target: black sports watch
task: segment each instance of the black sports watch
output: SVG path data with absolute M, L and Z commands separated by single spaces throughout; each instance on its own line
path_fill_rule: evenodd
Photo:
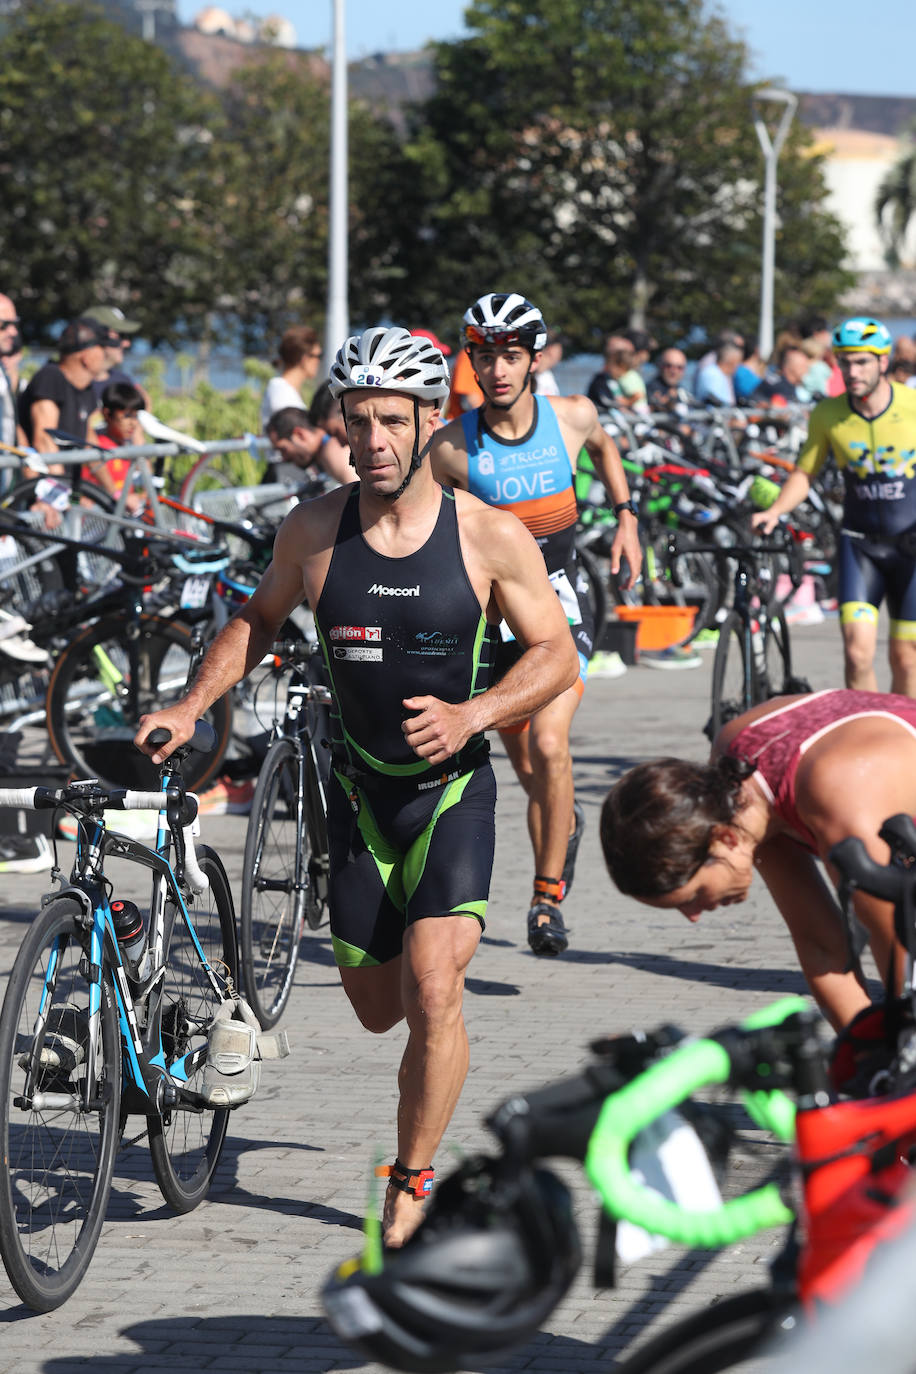
M 628 499 L 613 506 L 613 512 L 615 516 L 619 517 L 620 513 L 625 510 L 636 516 L 638 515 L 631 499 Z

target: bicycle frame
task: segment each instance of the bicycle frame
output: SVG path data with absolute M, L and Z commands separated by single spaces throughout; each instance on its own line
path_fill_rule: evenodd
M 89 933 L 90 967 L 100 970 L 106 958 L 111 968 L 122 1042 L 124 1103 L 129 1112 L 154 1115 L 175 1107 L 194 1111 L 200 1104 L 183 1086 L 204 1063 L 206 1047 L 167 1066 L 158 1014 L 143 1028 L 137 1011 L 164 976 L 164 920 L 167 901 L 173 901 L 185 923 L 201 965 L 216 995 L 221 1001 L 227 992 L 205 956 L 169 857 L 170 835 L 164 810 L 159 815 L 156 846 L 152 848 L 135 839 L 107 829 L 103 819 L 86 818 L 78 834 L 76 856 L 69 883 L 52 897 L 74 897 L 84 909 Z M 123 961 L 114 925 L 109 896 L 105 891 L 104 862 L 107 857 L 122 857 L 153 871 L 148 943 L 152 971 L 139 983 L 134 979 Z M 55 1095 L 34 1095 L 27 1106 L 92 1111 L 97 1092 L 96 1063 L 102 990 L 100 976 L 89 978 L 89 1020 L 88 1059 L 83 1102 L 79 1105 L 63 1094 L 59 1102 L 48 1100 Z M 50 958 L 40 1006 L 51 1002 L 56 980 L 56 958 Z M 167 790 L 170 775 L 164 773 L 162 787 Z M 34 1043 L 40 1046 L 43 1036 L 36 1032 Z

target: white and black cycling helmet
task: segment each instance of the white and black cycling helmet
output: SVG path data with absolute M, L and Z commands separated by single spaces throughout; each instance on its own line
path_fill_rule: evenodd
M 489 1159 L 471 1159 L 441 1184 L 433 1198 L 427 1218 L 403 1248 L 384 1254 L 382 1267 L 343 1265 L 327 1284 L 322 1295 L 328 1319 L 338 1337 L 370 1359 L 415 1374 L 440 1374 L 476 1366 L 478 1361 L 529 1341 L 569 1288 L 580 1265 L 581 1251 L 568 1189 L 550 1170 L 521 1168 L 511 1180 L 499 1175 Z
M 533 352 L 541 351 L 547 343 L 547 328 L 540 310 L 524 297 L 515 293 L 489 293 L 480 297 L 465 313 L 463 319 L 463 341 L 467 347 L 486 343 L 505 344 L 517 343 Z
M 339 397 L 345 392 L 367 388 L 379 388 L 405 393 L 421 400 L 440 402 L 447 397 L 450 387 L 449 369 L 441 352 L 427 338 L 414 336 L 406 328 L 378 326 L 348 338 L 338 352 L 330 371 L 329 385 L 333 396 Z
M 400 487 L 386 498 L 391 501 L 398 499 L 422 464 L 428 445 L 421 451 L 419 447 L 420 422 L 419 405 L 421 399 L 440 406 L 450 391 L 450 370 L 442 354 L 429 339 L 412 335 L 406 328 L 377 326 L 358 335 L 350 336 L 338 351 L 330 371 L 329 388 L 334 397 L 341 398 L 347 393 L 378 388 L 408 395 L 413 399 L 415 431 L 411 465 Z M 347 424 L 346 407 L 341 399 L 343 418 Z

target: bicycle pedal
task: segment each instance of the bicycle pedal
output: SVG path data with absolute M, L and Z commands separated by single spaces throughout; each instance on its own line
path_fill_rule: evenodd
M 270 1059 L 280 1059 L 288 1057 L 291 1051 L 286 1030 L 267 1033 L 259 1033 L 257 1037 L 257 1043 L 259 1058 L 263 1060 Z

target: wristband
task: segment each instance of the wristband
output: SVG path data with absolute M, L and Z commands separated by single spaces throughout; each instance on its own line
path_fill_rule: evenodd
M 637 514 L 636 510 L 631 499 L 628 499 L 613 506 L 613 512 L 616 517 L 619 517 L 620 513 L 625 510 L 636 516 Z

